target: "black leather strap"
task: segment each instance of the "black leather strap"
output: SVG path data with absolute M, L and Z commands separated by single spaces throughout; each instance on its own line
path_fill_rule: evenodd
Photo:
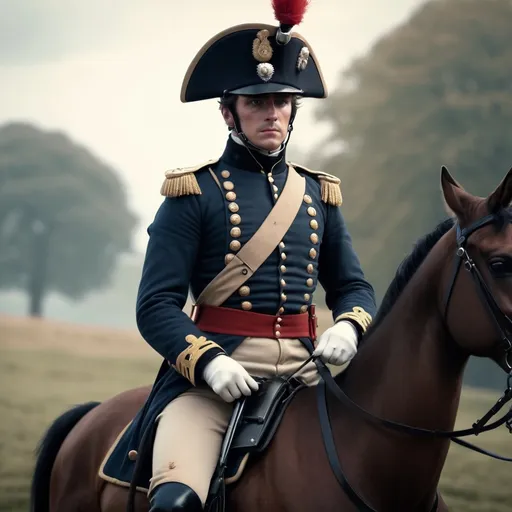
M 373 422 L 390 428 L 394 430 L 419 436 L 442 438 L 465 437 L 479 433 L 493 430 L 502 425 L 512 420 L 512 409 L 499 419 L 494 422 L 484 426 L 452 431 L 448 431 L 432 429 L 427 429 L 418 427 L 414 427 L 375 416 L 352 400 L 338 385 L 324 364 L 317 360 L 317 367 L 330 392 L 340 401 L 355 410 L 366 419 Z M 507 390 L 503 398 L 498 401 L 500 410 L 512 397 L 512 394 Z
M 462 446 L 481 454 L 486 455 L 492 458 L 503 461 L 508 462 L 512 462 L 512 458 L 501 456 L 492 452 L 479 447 L 461 439 L 453 438 L 451 441 Z
M 339 484 L 346 493 L 350 499 L 358 508 L 358 512 L 377 512 L 365 503 L 363 499 L 356 493 L 348 482 L 341 468 L 337 452 L 330 422 L 328 411 L 326 387 L 325 381 L 321 381 L 317 386 L 317 401 L 323 440 L 327 456 L 332 470 Z
M 357 508 L 358 512 L 378 512 L 363 500 L 351 486 L 343 472 L 338 457 L 329 417 L 328 410 L 326 384 L 325 378 L 317 385 L 317 402 L 323 441 L 327 456 L 332 470 L 339 484 L 352 502 Z M 439 494 L 436 492 L 433 504 L 429 512 L 437 512 L 439 503 Z M 321 372 L 323 378 L 326 371 L 331 379 L 333 378 L 324 366 Z M 318 365 L 320 369 L 323 365 Z

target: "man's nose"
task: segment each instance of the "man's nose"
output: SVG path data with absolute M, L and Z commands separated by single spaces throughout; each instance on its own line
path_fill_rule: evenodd
M 267 114 L 268 118 L 275 119 L 277 118 L 277 108 L 274 102 L 273 101 L 269 101 L 267 105 Z

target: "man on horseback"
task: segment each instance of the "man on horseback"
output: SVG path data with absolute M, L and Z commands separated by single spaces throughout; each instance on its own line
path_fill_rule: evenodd
M 212 38 L 199 52 L 186 73 L 181 96 L 183 103 L 220 97 L 220 110 L 230 132 L 222 157 L 194 167 L 168 171 L 161 192 L 165 198 L 148 230 L 149 239 L 137 303 L 137 323 L 142 336 L 165 359 L 146 405 L 126 431 L 115 448 L 123 456 L 121 473 L 133 479 L 133 463 L 138 459 L 141 433 L 154 424 L 154 440 L 151 452 L 149 490 L 151 512 L 179 510 L 196 511 L 203 508 L 235 400 L 259 389 L 257 379 L 292 374 L 307 385 L 315 385 L 319 378 L 313 361 L 300 368 L 312 353 L 331 365 L 343 365 L 355 355 L 358 343 L 375 313 L 374 290 L 364 277 L 340 209 L 341 201 L 340 180 L 334 176 L 287 162 L 286 151 L 300 97 L 323 97 L 327 95 L 321 71 L 310 45 L 299 35 L 291 32 L 292 25 L 300 22 L 303 12 L 280 12 L 280 2 L 273 2 L 280 27 L 258 24 L 235 26 Z M 316 340 L 316 320 L 312 298 L 319 281 L 326 291 L 326 301 L 335 323 Z M 190 289 L 195 300 L 191 317 L 182 312 Z M 107 464 L 102 475 L 116 473 Z

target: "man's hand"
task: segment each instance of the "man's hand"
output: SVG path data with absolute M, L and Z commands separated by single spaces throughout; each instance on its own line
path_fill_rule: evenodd
M 318 344 L 313 354 L 321 358 L 323 362 L 338 366 L 343 364 L 352 359 L 357 352 L 358 334 L 356 327 L 349 321 L 342 320 L 328 329 L 320 336 Z
M 206 365 L 203 374 L 203 378 L 216 394 L 220 396 L 225 402 L 231 402 L 239 398 L 243 395 L 247 396 L 251 395 L 252 391 L 258 391 L 259 385 L 239 363 L 230 357 L 225 355 L 219 355 Z

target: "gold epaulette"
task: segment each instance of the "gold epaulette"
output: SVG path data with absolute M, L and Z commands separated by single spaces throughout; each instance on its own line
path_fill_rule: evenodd
M 220 159 L 212 159 L 199 165 L 185 168 L 178 168 L 166 171 L 165 174 L 165 178 L 160 191 L 161 195 L 168 197 L 176 197 L 195 194 L 199 195 L 202 193 L 195 175 L 196 172 L 208 167 L 216 162 Z
M 341 181 L 338 177 L 321 171 L 312 170 L 301 165 L 289 162 L 289 164 L 298 169 L 314 176 L 318 179 L 321 185 L 321 190 L 322 200 L 326 203 L 335 206 L 341 206 L 342 202 Z

